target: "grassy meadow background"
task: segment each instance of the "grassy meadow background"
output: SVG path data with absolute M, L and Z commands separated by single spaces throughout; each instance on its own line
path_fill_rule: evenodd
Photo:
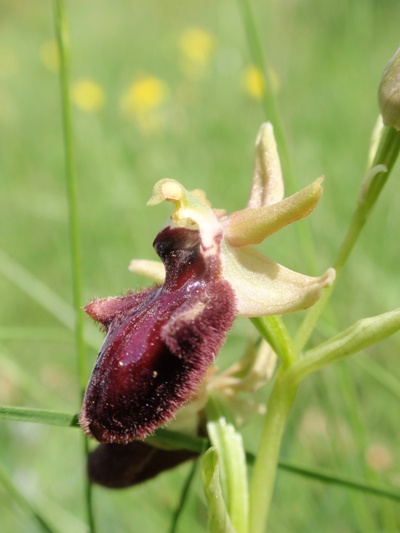
M 169 214 L 171 206 L 145 207 L 154 183 L 161 178 L 178 178 L 188 189 L 203 188 L 214 206 L 231 211 L 245 207 L 250 186 L 255 135 L 265 119 L 239 3 L 225 0 L 194 2 L 150 0 L 143 2 L 92 0 L 66 2 L 70 28 L 73 115 L 81 229 L 84 300 L 123 293 L 147 283 L 127 270 L 131 258 L 156 258 L 151 243 Z M 76 413 L 80 408 L 73 335 L 70 329 L 71 275 L 64 159 L 52 5 L 50 1 L 0 0 L 0 295 L 0 404 L 41 408 Z M 384 67 L 399 44 L 400 4 L 397 0 L 362 0 L 327 2 L 312 0 L 256 0 L 252 4 L 262 45 L 275 86 L 296 180 L 286 188 L 289 195 L 324 174 L 324 197 L 308 221 L 313 243 L 304 250 L 293 226 L 272 237 L 261 247 L 269 256 L 291 268 L 310 274 L 320 274 L 331 264 L 348 227 L 365 167 L 370 135 L 378 114 L 377 89 Z M 400 381 L 399 334 L 351 360 L 329 368 L 303 383 L 285 435 L 282 458 L 305 467 L 318 468 L 400 489 L 400 444 L 399 421 Z M 80 430 L 22 423 L 0 423 L 0 465 L 22 492 L 60 532 L 84 532 L 83 465 Z M 362 318 L 389 311 L 399 305 L 400 167 L 398 163 L 347 266 L 314 340 L 321 340 Z M 400 509 L 397 503 L 279 472 L 269 531 L 353 533 L 400 530 Z M 142 486 L 118 492 L 95 487 L 94 505 L 99 532 L 167 532 L 189 467 L 185 465 Z M 5 488 L 0 486 L 0 532 L 40 532 L 31 516 L 20 509 Z M 178 531 L 206 532 L 206 509 L 198 471 Z M 217 363 L 222 367 L 241 355 L 248 336 L 255 333 L 249 321 L 238 320 Z M 87 318 L 86 324 L 93 346 L 89 350 L 90 368 L 103 338 Z M 244 431 L 248 449 L 255 450 L 260 421 L 256 419 Z M 293 332 L 301 313 L 286 320 Z M 51 313 L 53 294 L 63 300 Z

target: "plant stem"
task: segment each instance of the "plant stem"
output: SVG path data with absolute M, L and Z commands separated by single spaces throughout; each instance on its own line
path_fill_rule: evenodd
M 362 182 L 359 200 L 347 233 L 340 248 L 336 259 L 333 265 L 337 273 L 335 285 L 325 290 L 320 300 L 309 310 L 297 332 L 294 341 L 297 350 L 301 352 L 307 343 L 316 325 L 330 298 L 339 277 L 355 245 L 360 234 L 370 215 L 372 209 L 378 199 L 381 192 L 392 170 L 398 156 L 400 149 L 400 132 L 392 128 L 384 128 L 381 137 L 377 152 L 371 165 L 371 169 L 380 165 L 386 166 L 386 171 L 381 170 L 375 174 L 369 183 Z
M 69 73 L 69 58 L 68 29 L 66 16 L 62 0 L 55 0 L 55 23 L 60 61 L 60 71 L 62 114 L 63 132 L 65 159 L 67 192 L 69 215 L 69 237 L 70 241 L 73 299 L 74 308 L 76 313 L 75 320 L 75 334 L 77 350 L 78 373 L 82 395 L 86 386 L 86 357 L 83 333 L 83 315 L 81 311 L 82 296 L 82 283 L 81 268 L 79 222 L 77 203 L 77 192 L 73 137 L 70 104 Z
M 54 21 L 60 61 L 60 76 L 62 111 L 63 136 L 64 142 L 67 191 L 69 214 L 69 233 L 71 256 L 73 303 L 75 311 L 75 336 L 80 396 L 82 400 L 86 385 L 87 371 L 86 354 L 84 336 L 83 314 L 81 310 L 82 296 L 82 279 L 80 249 L 79 219 L 77 201 L 77 184 L 74 160 L 74 150 L 70 98 L 69 51 L 69 34 L 67 20 L 63 0 L 54 0 Z M 85 497 L 90 533 L 95 531 L 92 503 L 92 494 L 90 481 L 85 476 Z M 89 451 L 87 438 L 83 436 L 83 449 L 85 462 Z
M 265 530 L 277 472 L 279 456 L 283 434 L 285 428 L 287 417 L 295 398 L 297 390 L 297 386 L 288 386 L 284 379 L 285 372 L 280 371 L 272 391 L 268 405 L 268 409 L 265 417 L 262 438 L 255 462 L 250 493 L 250 529 L 251 533 L 263 533 Z
M 250 319 L 263 338 L 268 342 L 279 358 L 284 368 L 289 368 L 297 359 L 297 355 L 294 349 L 292 340 L 283 320 L 281 316 L 268 316 L 264 317 L 256 317 Z

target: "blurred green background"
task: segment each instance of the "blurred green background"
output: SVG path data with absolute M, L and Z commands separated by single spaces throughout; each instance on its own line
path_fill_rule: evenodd
M 84 300 L 123 293 L 146 283 L 126 269 L 132 258 L 155 258 L 151 242 L 169 214 L 169 206 L 145 208 L 154 183 L 161 178 L 176 178 L 188 188 L 203 188 L 214 206 L 231 211 L 245 206 L 249 192 L 256 132 L 265 118 L 238 2 L 126 1 L 67 1 L 71 44 L 73 114 L 81 227 Z M 51 2 L 0 0 L 0 204 L 1 221 L 0 290 L 0 404 L 37 407 L 75 413 L 80 409 L 72 333 L 28 294 L 39 280 L 66 302 L 71 303 L 71 276 L 59 87 Z M 314 0 L 253 1 L 258 30 L 276 90 L 298 188 L 325 174 L 324 196 L 309 221 L 315 249 L 302 250 L 295 228 L 288 228 L 268 240 L 262 249 L 277 261 L 305 273 L 320 274 L 331 264 L 351 218 L 366 161 L 370 136 L 377 116 L 377 89 L 383 69 L 399 43 L 400 2 L 393 0 L 338 0 L 334 3 Z M 398 359 L 400 340 L 398 335 L 354 359 L 331 368 L 308 380 L 301 388 L 284 440 L 282 459 L 400 488 L 399 416 L 400 378 Z M 83 466 L 79 430 L 18 423 L 1 423 L 0 463 L 18 487 L 60 531 L 85 532 L 82 490 Z M 383 313 L 399 305 L 399 164 L 389 181 L 345 271 L 315 341 L 346 327 L 362 317 Z M 268 531 L 317 532 L 399 531 L 400 509 L 395 503 L 314 482 L 280 471 Z M 95 488 L 95 507 L 99 532 L 167 532 L 188 469 L 186 465 L 138 488 L 117 492 Z M 16 506 L 4 489 L 0 488 L 0 532 L 39 531 L 35 523 Z M 178 531 L 206 531 L 206 509 L 198 474 Z M 238 320 L 218 361 L 221 368 L 239 356 L 252 327 L 248 321 Z M 260 420 L 244 430 L 249 449 L 255 449 Z M 45 305 L 51 305 L 50 295 L 39 284 L 38 299 Z M 293 330 L 301 318 L 300 313 L 286 321 Z M 91 366 L 97 352 L 90 351 Z M 286 193 L 296 192 L 292 184 Z

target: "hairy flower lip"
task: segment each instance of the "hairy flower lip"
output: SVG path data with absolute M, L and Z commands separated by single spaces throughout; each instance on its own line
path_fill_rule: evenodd
M 163 285 L 119 298 L 109 298 L 96 300 L 87 306 L 86 311 L 106 328 L 107 335 L 95 365 L 85 396 L 80 422 L 85 432 L 101 442 L 125 443 L 145 437 L 172 419 L 176 410 L 182 406 L 195 392 L 225 339 L 226 332 L 231 328 L 236 312 L 235 296 L 227 282 L 220 278 L 221 265 L 217 256 L 208 256 L 203 253 L 198 232 L 189 229 L 165 227 L 154 241 L 155 248 L 165 265 L 167 274 Z

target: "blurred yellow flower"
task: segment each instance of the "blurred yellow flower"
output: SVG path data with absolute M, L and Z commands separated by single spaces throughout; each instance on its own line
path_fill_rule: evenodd
M 254 66 L 250 66 L 244 71 L 243 76 L 243 85 L 246 92 L 251 96 L 256 99 L 261 99 L 263 95 L 265 88 L 265 84 L 262 73 L 258 67 Z
M 143 76 L 131 84 L 129 88 L 124 92 L 121 102 L 121 110 L 131 116 L 135 116 L 139 113 L 145 112 L 158 107 L 167 99 L 167 85 L 161 80 L 152 76 Z
M 84 79 L 74 83 L 72 89 L 72 100 L 78 108 L 86 112 L 93 113 L 99 111 L 104 106 L 105 96 L 103 88 L 97 83 L 88 79 Z
M 179 47 L 181 54 L 181 67 L 184 73 L 190 77 L 199 77 L 203 74 L 205 69 L 209 64 L 212 56 L 215 50 L 216 44 L 215 39 L 211 33 L 199 28 L 189 28 L 181 32 L 179 39 Z
M 264 93 L 265 89 L 265 82 L 261 70 L 257 66 L 253 65 L 245 69 L 242 81 L 244 90 L 252 97 L 256 99 L 261 99 Z M 269 73 L 271 80 L 273 90 L 276 91 L 279 89 L 279 80 L 276 72 L 271 69 Z
M 55 40 L 51 40 L 43 43 L 40 49 L 40 57 L 42 62 L 49 71 L 55 72 L 59 72 L 60 62 L 57 44 Z
M 208 63 L 215 48 L 215 39 L 211 34 L 204 30 L 197 28 L 188 28 L 181 33 L 179 40 L 179 44 L 181 52 L 186 58 L 201 65 L 204 65 Z
M 163 117 L 160 109 L 167 99 L 168 95 L 168 88 L 165 82 L 160 79 L 153 76 L 142 76 L 133 82 L 123 94 L 120 103 L 121 111 L 127 116 L 135 120 L 141 130 L 145 133 L 153 133 L 159 131 L 163 126 Z

